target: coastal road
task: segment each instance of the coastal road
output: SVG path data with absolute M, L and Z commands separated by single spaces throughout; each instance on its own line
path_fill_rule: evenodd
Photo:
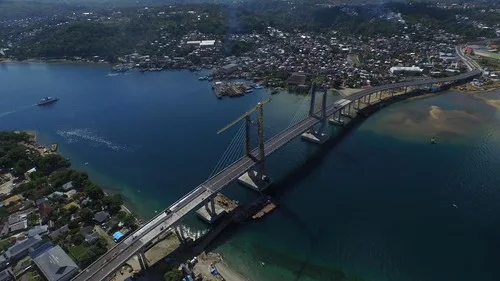
M 474 69 L 478 69 L 482 71 L 482 69 L 481 67 L 476 61 L 464 54 L 462 49 L 461 46 L 456 46 L 456 53 L 465 64 L 468 68 L 470 72 L 471 71 Z
M 212 196 L 255 165 L 254 161 L 249 156 L 244 156 L 228 167 L 213 177 L 209 179 L 178 200 L 167 209 L 149 221 L 130 236 L 111 249 L 73 279 L 74 281 L 103 280 L 112 274 L 136 254 L 145 248 L 164 232 L 178 223 L 183 217 L 201 204 L 206 202 Z M 371 94 L 382 91 L 404 87 L 440 83 L 472 78 L 482 73 L 477 69 L 472 71 L 452 77 L 437 79 L 427 79 L 391 84 L 367 89 L 352 95 L 345 100 L 333 104 L 326 107 L 326 115 L 331 116 L 350 103 Z M 309 116 L 296 124 L 284 130 L 265 142 L 265 156 L 269 155 L 313 126 L 319 123 L 321 119 Z M 258 159 L 258 149 L 253 149 L 251 154 Z M 315 115 L 320 116 L 322 111 L 318 111 Z

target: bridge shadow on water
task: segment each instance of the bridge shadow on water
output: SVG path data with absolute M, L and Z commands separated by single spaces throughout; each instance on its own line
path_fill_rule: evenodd
M 299 214 L 285 203 L 285 196 L 294 188 L 305 181 L 312 172 L 323 164 L 330 156 L 331 151 L 340 144 L 369 117 L 385 107 L 401 101 L 416 97 L 420 97 L 431 93 L 425 90 L 415 90 L 406 94 L 394 96 L 386 99 L 375 104 L 369 105 L 358 111 L 358 114 L 348 123 L 344 126 L 336 129 L 334 134 L 328 141 L 321 145 L 299 164 L 271 186 L 265 193 L 271 197 L 278 207 L 276 211 L 281 215 L 294 222 L 301 231 L 305 233 L 308 238 L 309 249 L 300 264 L 295 263 L 294 269 L 296 280 L 305 275 L 312 276 L 320 273 L 323 277 L 317 280 L 344 280 L 345 276 L 343 272 L 320 267 L 309 263 L 310 257 L 321 246 L 319 243 L 326 234 L 326 230 L 321 228 L 316 229 L 308 225 L 308 223 L 302 219 Z M 231 225 L 214 240 L 205 250 L 209 251 L 215 250 L 233 237 L 252 225 L 250 221 L 247 225 L 241 225 L 235 224 Z M 359 160 L 339 151 L 339 156 L 344 161 L 354 162 Z M 249 250 L 234 244 L 231 246 L 244 252 Z M 441 91 L 448 90 L 451 85 L 441 89 Z M 305 145 L 317 145 L 308 143 Z M 254 245 L 254 247 L 259 247 L 259 245 Z M 263 248 L 263 253 L 267 250 Z

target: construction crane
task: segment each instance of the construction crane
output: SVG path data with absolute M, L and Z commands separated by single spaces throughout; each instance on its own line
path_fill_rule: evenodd
M 245 142 L 245 154 L 251 158 L 255 161 L 260 163 L 259 175 L 263 175 L 264 169 L 264 159 L 265 157 L 264 146 L 263 119 L 264 121 L 263 110 L 263 106 L 271 101 L 271 97 L 266 100 L 258 103 L 258 104 L 230 123 L 218 131 L 217 134 L 220 134 L 244 119 L 245 119 L 245 131 L 246 135 Z M 258 128 L 259 155 L 259 159 L 256 159 L 254 155 L 251 155 L 250 138 L 250 125 L 252 122 L 250 116 L 255 110 L 259 110 L 259 115 L 257 124 Z
M 220 129 L 217 133 L 218 134 L 220 134 L 236 124 L 245 118 L 250 115 L 260 107 L 267 103 L 271 102 L 271 98 L 268 98 L 267 100 L 257 103 L 253 108 L 249 110 L 239 117 L 227 125 Z

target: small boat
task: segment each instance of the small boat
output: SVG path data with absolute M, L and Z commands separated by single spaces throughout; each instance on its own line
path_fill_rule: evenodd
M 39 106 L 41 106 L 53 103 L 58 101 L 60 99 L 56 97 L 44 97 L 46 98 L 42 98 L 37 104 Z
M 249 89 L 244 92 L 246 93 L 252 93 L 253 91 L 253 89 Z
M 458 208 L 458 206 L 457 205 L 453 203 L 452 206 L 456 208 Z
M 263 86 L 259 84 L 255 84 L 253 87 L 255 88 L 253 89 L 262 89 L 263 87 Z
M 436 138 L 434 137 L 432 137 L 430 141 L 432 145 L 433 144 L 436 144 Z
M 208 80 L 208 76 L 203 76 L 198 78 L 199 81 L 203 81 Z

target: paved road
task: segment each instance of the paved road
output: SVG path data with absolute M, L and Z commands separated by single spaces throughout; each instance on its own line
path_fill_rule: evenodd
M 456 53 L 465 64 L 468 67 L 469 71 L 473 71 L 471 70 L 476 69 L 482 70 L 481 66 L 475 61 L 471 58 L 464 54 L 462 49 L 461 46 L 456 46 Z
M 103 280 L 117 270 L 133 256 L 167 229 L 173 226 L 188 213 L 204 202 L 212 195 L 220 190 L 255 165 L 254 161 L 249 156 L 244 156 L 236 162 L 210 179 L 201 184 L 176 202 L 163 212 L 159 214 L 123 241 L 119 243 L 73 279 L 73 281 Z M 267 156 L 321 121 L 320 119 L 313 117 L 307 117 L 298 123 L 283 131 L 265 142 L 265 155 Z M 398 83 L 394 84 L 371 88 L 357 93 L 349 97 L 348 100 L 354 101 L 363 97 L 380 91 L 409 86 L 422 85 L 433 83 L 448 82 L 460 79 L 470 78 L 481 74 L 481 70 L 473 70 L 473 71 L 453 77 L 437 79 L 429 79 Z M 344 100 L 325 107 L 327 116 L 331 116 L 341 109 L 340 102 L 344 107 L 347 103 Z M 254 149 L 251 154 L 258 159 L 258 149 Z M 322 115 L 319 110 L 316 115 Z M 166 212 L 170 210 L 173 212 Z
M 397 83 L 375 87 L 364 90 L 359 92 L 352 95 L 347 98 L 352 101 L 362 98 L 365 96 L 381 91 L 411 86 L 418 86 L 439 83 L 450 82 L 458 80 L 468 79 L 472 77 L 479 76 L 483 71 L 476 69 L 469 72 L 457 75 L 457 76 L 442 78 L 434 78 L 418 80 Z

